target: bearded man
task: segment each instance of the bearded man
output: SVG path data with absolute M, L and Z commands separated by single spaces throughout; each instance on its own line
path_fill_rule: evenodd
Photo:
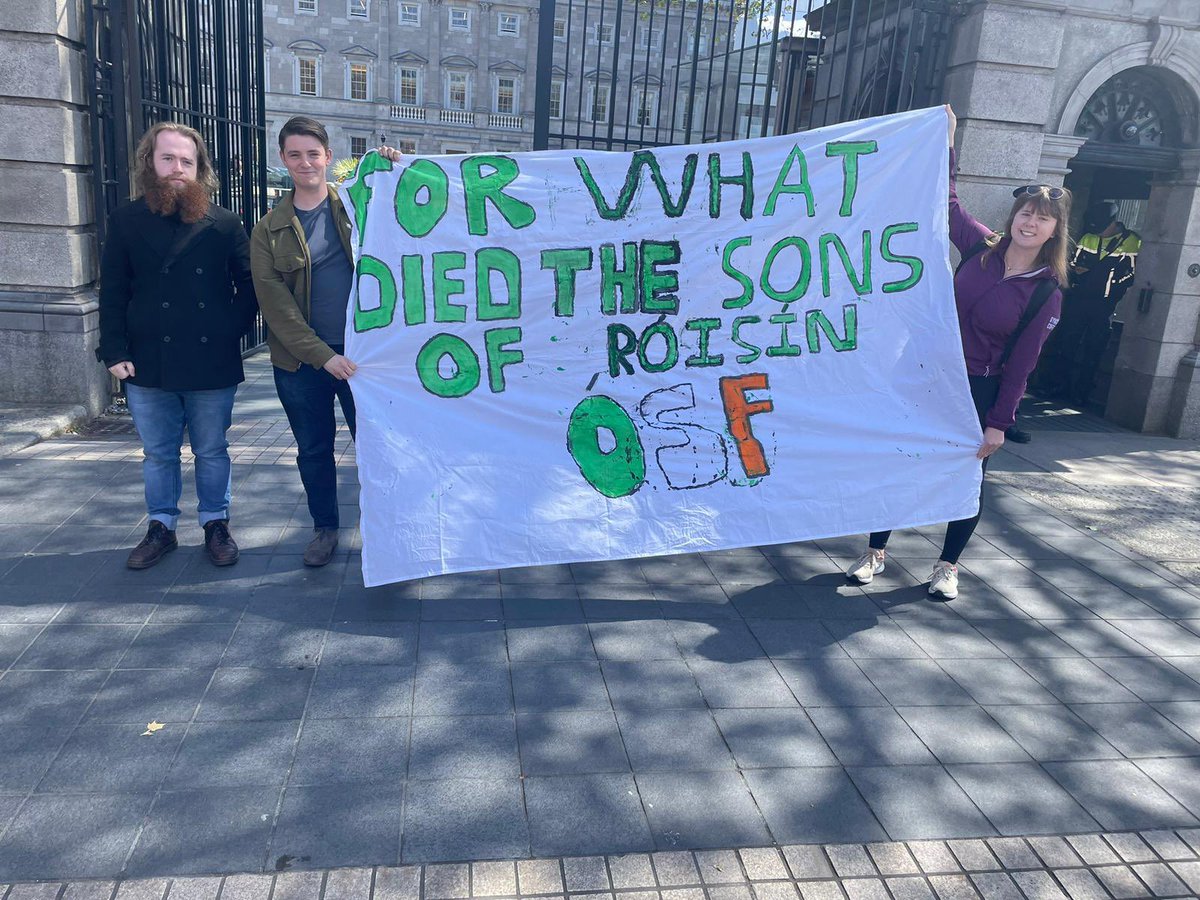
M 149 525 L 145 537 L 130 553 L 126 564 L 132 569 L 148 569 L 177 547 L 176 530 L 182 486 L 180 454 L 185 427 L 194 458 L 198 514 L 208 558 L 218 567 L 236 563 L 240 552 L 228 529 L 232 471 L 226 439 L 237 385 L 244 380 L 239 341 L 251 324 L 257 307 L 252 283 L 248 236 L 239 217 L 209 200 L 218 185 L 203 138 L 194 128 L 163 121 L 146 132 L 135 153 L 135 198 L 110 214 L 101 266 L 100 337 L 97 356 L 124 385 L 129 408 L 144 448 L 143 476 Z

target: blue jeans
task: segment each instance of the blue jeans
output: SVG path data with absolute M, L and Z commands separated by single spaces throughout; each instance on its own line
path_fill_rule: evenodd
M 315 528 L 339 528 L 336 464 L 334 454 L 336 427 L 334 404 L 335 398 L 340 404 L 344 418 L 353 438 L 356 430 L 354 400 L 348 382 L 336 379 L 323 369 L 302 365 L 294 373 L 274 366 L 274 377 L 278 395 L 288 419 L 297 444 L 297 465 L 306 494 L 309 511 Z M 332 346 L 339 354 L 342 349 Z
M 230 425 L 236 386 L 213 390 L 171 391 L 125 383 L 127 402 L 144 449 L 143 472 L 146 504 L 150 519 L 160 521 L 170 530 L 175 530 L 180 515 L 179 502 L 182 490 L 180 454 L 184 428 L 187 427 L 190 447 L 195 457 L 195 472 L 199 522 L 202 526 L 212 520 L 228 519 L 231 494 L 231 468 L 226 432 Z

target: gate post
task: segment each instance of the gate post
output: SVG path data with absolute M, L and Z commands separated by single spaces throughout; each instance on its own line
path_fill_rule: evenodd
M 556 0 L 539 0 L 540 4 L 535 81 L 535 94 L 533 150 L 548 149 L 549 137 L 550 96 L 553 60 L 553 34 Z

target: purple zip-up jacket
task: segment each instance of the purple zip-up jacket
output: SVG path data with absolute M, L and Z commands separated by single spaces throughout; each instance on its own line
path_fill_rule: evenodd
M 1010 240 L 1006 236 L 982 265 L 983 253 L 971 258 L 954 277 L 954 290 L 963 348 L 968 374 L 984 376 L 1000 374 L 1000 385 L 997 399 L 985 417 L 985 425 L 1003 430 L 1013 425 L 1017 408 L 1042 347 L 1061 315 L 1062 289 L 1054 291 L 1021 335 L 1001 372 L 996 370 L 1004 349 L 1041 279 L 1057 280 L 1048 268 L 1004 279 L 1004 252 Z M 959 252 L 964 254 L 994 231 L 976 220 L 961 208 L 956 192 L 956 156 L 950 151 L 949 236 Z

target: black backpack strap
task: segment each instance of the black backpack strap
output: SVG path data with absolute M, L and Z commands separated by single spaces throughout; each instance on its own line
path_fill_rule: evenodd
M 986 238 L 979 240 L 976 244 L 972 245 L 961 257 L 958 265 L 955 270 L 955 276 L 959 273 L 968 261 L 986 250 L 989 246 Z
M 1055 281 L 1049 278 L 1045 278 L 1040 280 L 1015 329 L 1008 340 L 1002 355 L 995 368 L 997 372 L 1002 371 L 1017 343 L 1021 336 L 1041 310 L 1047 300 L 1059 286 Z

